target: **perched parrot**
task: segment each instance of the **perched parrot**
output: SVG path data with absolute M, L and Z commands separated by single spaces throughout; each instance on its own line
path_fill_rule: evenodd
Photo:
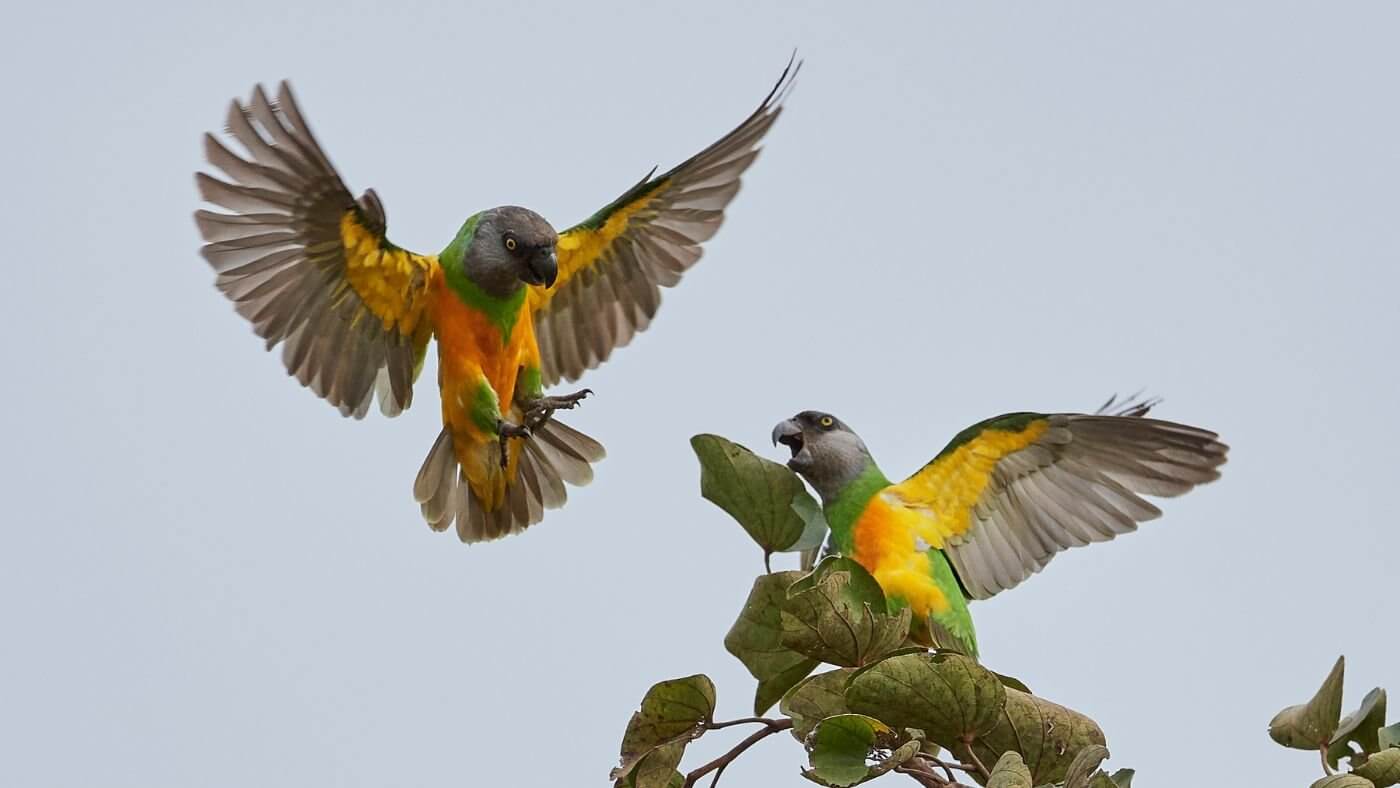
M 966 602 L 988 598 L 1020 583 L 1065 549 L 1109 540 L 1162 513 L 1141 495 L 1173 497 L 1219 477 L 1228 449 L 1212 431 L 1144 417 L 1155 402 L 1128 403 L 1111 412 L 1112 400 L 1094 414 L 1011 413 L 982 421 L 959 433 L 933 460 L 903 482 L 893 483 L 884 475 L 859 436 L 837 417 L 818 411 L 805 411 L 775 426 L 772 440 L 791 449 L 788 465 L 818 492 L 831 530 L 830 548 L 856 561 L 873 575 L 888 597 L 892 610 L 911 607 L 914 623 L 913 640 L 977 656 L 977 640 Z
M 716 233 L 762 138 L 777 118 L 800 65 L 791 63 L 756 111 L 722 139 L 661 176 L 650 174 L 583 222 L 560 234 L 537 212 L 510 205 L 470 215 L 437 256 L 408 252 L 387 240 L 385 212 L 373 189 L 355 200 L 319 145 L 285 81 L 272 101 L 259 85 L 248 103 L 232 102 L 226 130 L 247 153 L 233 153 L 210 134 L 204 136 L 206 158 L 228 178 L 195 175 L 201 198 L 233 213 L 196 211 L 203 256 L 217 272 L 216 284 L 271 348 L 280 343 L 287 372 L 349 417 L 362 418 L 377 395 L 381 412 L 394 417 L 407 407 L 431 337 L 437 340 L 443 427 L 416 477 L 413 491 L 431 528 L 442 531 L 453 525 L 464 543 L 495 539 L 523 530 L 566 501 L 565 484 L 586 485 L 604 452 L 600 443 L 550 418 L 555 410 L 574 407 L 589 390 L 546 397 L 545 388 L 596 367 L 648 325 L 659 307 L 661 288 L 674 286 L 702 254 L 701 244 Z

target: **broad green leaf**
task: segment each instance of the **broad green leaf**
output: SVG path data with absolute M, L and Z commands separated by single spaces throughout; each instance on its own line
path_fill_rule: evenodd
M 842 558 L 827 558 L 809 575 L 791 585 L 781 613 L 782 627 L 782 645 L 813 659 L 842 667 L 858 667 L 872 662 L 904 644 L 910 627 L 910 614 L 907 607 L 890 616 L 883 594 L 875 580 L 855 562 Z
M 1132 780 L 1135 774 L 1135 770 L 1130 768 L 1124 768 L 1118 770 L 1111 775 L 1110 779 L 1116 788 L 1131 788 Z
M 805 488 L 800 488 L 800 494 L 794 496 L 792 503 L 793 511 L 803 520 L 804 528 L 798 539 L 782 552 L 802 552 L 818 550 L 826 539 L 829 529 L 820 503 L 808 493 Z
M 921 731 L 905 729 L 903 737 L 878 720 L 855 713 L 830 717 L 819 722 L 807 743 L 810 753 L 811 768 L 802 772 L 805 777 L 824 785 L 842 788 L 871 780 L 892 770 L 918 755 L 924 744 Z M 868 762 L 879 756 L 880 751 L 889 753 L 873 763 Z
M 829 556 L 810 572 L 804 575 L 789 586 L 789 597 L 814 588 L 823 580 L 835 573 L 845 573 L 851 576 L 850 592 L 856 600 L 876 606 L 887 604 L 882 588 L 863 566 L 852 559 L 840 556 Z
M 1388 748 L 1370 756 L 1365 763 L 1353 769 L 1353 773 L 1369 780 L 1378 788 L 1385 788 L 1400 783 L 1400 748 Z
M 986 788 L 1033 788 L 1030 773 L 1020 755 L 1013 751 L 1005 752 L 991 769 L 989 778 L 986 783 Z
M 953 749 L 954 754 L 966 762 L 970 761 L 969 749 L 984 763 L 996 762 L 1006 751 L 1018 751 L 1031 772 L 1034 785 L 1038 786 L 1062 781 L 1072 761 L 1085 746 L 1106 744 L 1099 726 L 1086 716 L 1035 696 L 1007 688 L 1005 692 L 1005 704 L 997 717 L 995 727 L 979 736 L 969 746 L 961 745 Z
M 1365 696 L 1359 709 L 1342 719 L 1330 741 L 1327 755 L 1329 764 L 1336 769 L 1339 759 L 1353 754 L 1350 743 L 1355 742 L 1363 752 L 1371 754 L 1379 751 L 1378 732 L 1384 724 L 1387 700 L 1385 690 L 1381 688 L 1374 688 Z
M 1381 729 L 1377 732 L 1378 744 L 1378 749 L 1385 749 L 1395 747 L 1400 747 L 1400 723 L 1397 723 Z
M 995 674 L 1004 686 L 1029 694 L 1033 694 L 1032 690 L 1023 682 L 1013 676 L 997 673 Z
M 1269 726 L 1269 735 L 1278 743 L 1286 747 L 1307 750 L 1317 750 L 1328 745 L 1338 728 L 1340 718 L 1344 672 L 1344 657 L 1339 657 L 1333 668 L 1313 698 L 1306 703 L 1285 708 L 1274 717 Z
M 735 519 L 764 551 L 765 555 L 789 549 L 803 536 L 808 524 L 794 507 L 794 500 L 804 496 L 811 499 L 801 480 L 786 467 L 761 457 L 746 448 L 715 435 L 702 434 L 692 437 L 691 444 L 701 466 L 701 494 Z
M 954 654 L 933 655 L 920 652 L 886 658 L 855 674 L 846 687 L 846 703 L 852 711 L 877 717 L 891 726 L 923 729 L 930 741 L 949 749 L 989 731 L 995 726 L 1006 702 L 1006 690 L 996 676 L 972 659 Z
M 793 720 L 792 734 L 800 741 L 805 741 L 817 723 L 826 718 L 849 713 L 844 696 L 846 682 L 855 671 L 847 667 L 810 676 L 795 686 L 782 698 L 779 708 L 781 713 Z
M 1100 764 L 1110 756 L 1107 748 L 1101 745 L 1089 745 L 1081 748 L 1067 769 L 1064 780 L 1064 788 L 1089 788 L 1090 781 L 1097 771 Z
M 803 574 L 794 571 L 763 575 L 757 578 L 739 617 L 725 637 L 724 644 L 727 650 L 741 661 L 758 682 L 754 705 L 754 715 L 761 716 L 791 688 L 815 668 L 818 662 L 782 645 L 781 605 L 786 601 L 788 587 Z
M 676 741 L 659 747 L 647 753 L 625 777 L 616 783 L 617 788 L 677 788 L 683 784 L 684 778 L 677 770 L 686 746 L 686 741 Z
M 867 761 L 879 738 L 892 736 L 893 731 L 881 721 L 858 714 L 846 714 L 827 718 L 818 723 L 809 740 L 811 769 L 805 774 L 824 784 L 843 788 L 862 782 L 871 776 Z M 917 745 L 910 757 L 917 753 Z
M 684 784 L 684 775 L 677 771 L 671 775 L 664 788 L 683 788 Z M 614 783 L 614 788 L 636 788 L 637 783 L 634 781 L 635 771 L 627 776 L 628 777 Z
M 611 780 L 621 780 L 627 777 L 642 760 L 655 750 L 664 746 L 677 743 L 681 745 L 676 754 L 677 764 L 685 743 L 702 733 L 704 724 L 712 721 L 715 702 L 715 689 L 710 679 L 702 674 L 662 682 L 651 687 L 643 698 L 639 711 L 634 713 L 624 734 L 621 750 L 621 765 L 611 773 Z
M 1373 784 L 1364 778 L 1348 773 L 1341 773 L 1328 776 L 1313 782 L 1310 788 L 1374 788 Z

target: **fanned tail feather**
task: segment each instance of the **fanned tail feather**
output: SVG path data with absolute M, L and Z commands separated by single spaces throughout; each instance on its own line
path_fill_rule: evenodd
M 567 498 L 565 483 L 575 486 L 584 486 L 593 480 L 592 464 L 605 458 L 604 447 L 592 438 L 552 418 L 533 432 L 532 437 L 521 441 L 515 467 L 515 478 L 508 483 L 504 501 L 493 510 L 488 510 L 472 490 L 457 461 L 451 430 L 445 427 L 429 452 L 415 480 L 414 494 L 430 527 L 436 531 L 443 531 L 454 525 L 461 542 L 470 543 L 494 540 L 523 531 L 543 519 L 545 511 L 563 506 Z

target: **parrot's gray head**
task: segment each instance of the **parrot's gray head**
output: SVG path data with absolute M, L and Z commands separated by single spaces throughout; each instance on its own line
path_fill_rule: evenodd
M 771 433 L 774 444 L 787 446 L 792 454 L 787 466 L 800 475 L 826 500 L 833 498 L 850 482 L 857 478 L 868 466 L 871 461 L 870 455 L 863 441 L 843 422 L 830 414 L 808 410 L 777 424 Z
M 552 286 L 558 274 L 556 250 L 558 235 L 552 226 L 539 214 L 518 206 L 502 206 L 485 211 L 478 215 L 472 241 L 463 258 L 464 271 L 471 280 L 493 296 L 504 297 L 514 293 L 522 284 Z

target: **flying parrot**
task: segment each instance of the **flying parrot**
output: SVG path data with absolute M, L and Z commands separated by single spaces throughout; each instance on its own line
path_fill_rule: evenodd
M 555 410 L 572 408 L 590 391 L 548 397 L 544 390 L 562 380 L 574 381 L 646 328 L 658 309 L 662 287 L 673 287 L 702 254 L 701 245 L 715 234 L 801 66 L 791 62 L 759 107 L 728 135 L 663 175 L 650 174 L 593 215 L 561 233 L 529 208 L 502 206 L 472 214 L 438 255 L 415 254 L 388 241 L 384 208 L 373 189 L 355 200 L 313 135 L 286 81 L 273 99 L 258 85 L 247 103 L 232 102 L 226 131 L 246 151 L 237 154 L 206 133 L 205 156 L 227 179 L 196 173 L 201 198 L 232 213 L 198 210 L 194 217 L 205 242 L 201 254 L 216 271 L 216 284 L 271 349 L 280 343 L 287 372 L 349 417 L 363 418 L 375 397 L 383 414 L 393 417 L 409 407 L 430 339 L 436 338 L 443 427 L 414 481 L 414 493 L 431 528 L 441 531 L 453 526 L 463 543 L 489 540 L 520 532 L 566 501 L 565 484 L 586 485 L 605 450 L 599 443 L 551 418 Z
M 819 493 L 830 529 L 830 548 L 856 561 L 874 576 L 887 596 L 892 611 L 908 606 L 913 614 L 912 639 L 977 657 L 977 638 L 967 604 L 1017 586 L 1065 549 L 1109 540 L 1162 513 L 1142 495 L 1173 497 L 1219 477 L 1228 449 L 1212 431 L 1144 417 L 1155 402 L 1127 402 L 1112 412 L 1112 400 L 1094 414 L 1017 412 L 984 420 L 957 434 L 937 456 L 909 478 L 896 484 L 884 475 L 859 436 L 833 414 L 807 410 L 775 426 L 771 438 L 792 452 L 788 465 Z

